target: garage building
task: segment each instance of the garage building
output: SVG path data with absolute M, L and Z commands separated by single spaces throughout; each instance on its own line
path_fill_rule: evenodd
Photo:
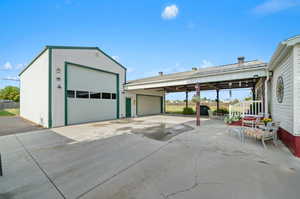
M 126 117 L 134 117 L 138 115 L 142 115 L 157 114 L 163 112 L 163 100 L 164 92 L 160 91 L 151 91 L 143 90 L 132 92 L 125 92 L 123 87 L 126 81 L 126 68 L 105 53 L 97 47 L 81 47 L 59 46 L 46 46 L 44 50 L 20 73 L 20 89 L 21 93 L 20 100 L 20 115 L 24 118 L 45 127 L 55 127 L 73 124 L 78 124 L 88 122 L 116 119 Z

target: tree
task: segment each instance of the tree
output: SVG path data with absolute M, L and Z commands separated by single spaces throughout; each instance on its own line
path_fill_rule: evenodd
M 19 102 L 20 96 L 20 91 L 18 87 L 10 86 L 6 86 L 6 87 L 0 90 L 0 99 L 7 100 L 11 100 L 17 102 Z

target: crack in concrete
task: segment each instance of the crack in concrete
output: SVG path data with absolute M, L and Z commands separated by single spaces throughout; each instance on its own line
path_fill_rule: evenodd
M 178 190 L 174 192 L 167 194 L 161 193 L 160 195 L 165 199 L 169 199 L 169 198 L 174 196 L 178 194 L 188 192 L 194 189 L 200 185 L 205 184 L 222 184 L 224 183 L 216 182 L 198 182 L 199 175 L 197 171 L 198 169 L 198 156 L 196 155 L 195 159 L 194 174 L 195 172 L 194 177 L 194 183 L 190 186 L 186 188 Z
M 121 170 L 110 177 L 106 179 L 98 184 L 97 184 L 86 191 L 82 193 L 78 196 L 75 198 L 78 199 L 82 198 L 82 197 L 96 188 L 104 184 L 121 174 L 126 171 L 132 167 L 136 166 L 139 163 L 143 161 L 151 156 L 155 154 L 161 150 L 168 145 L 172 143 L 172 141 L 170 141 L 165 144 L 159 147 L 158 148 L 147 155 L 126 167 L 122 169 Z
M 46 172 L 35 158 L 31 152 L 27 148 L 15 133 L 15 137 L 16 139 L 25 151 L 33 161 L 36 165 L 41 171 L 52 185 L 57 191 L 62 198 L 65 199 L 66 199 L 65 195 L 63 193 L 54 182 L 50 177 L 47 172 Z

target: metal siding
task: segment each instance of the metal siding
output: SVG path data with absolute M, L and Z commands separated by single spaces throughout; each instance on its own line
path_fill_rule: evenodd
M 64 88 L 64 66 L 65 62 L 70 62 L 83 65 L 92 67 L 103 70 L 108 71 L 119 74 L 119 90 L 120 90 L 125 82 L 125 70 L 118 65 L 110 59 L 95 49 L 56 49 L 54 48 L 52 53 L 53 83 L 53 87 L 52 91 L 53 99 L 52 108 L 53 122 L 53 126 L 63 126 L 65 122 L 65 114 L 64 109 L 65 111 L 65 105 L 64 101 L 65 97 Z M 120 117 L 125 116 L 125 98 L 123 93 L 119 92 L 119 103 Z M 59 74 L 55 73 L 56 69 L 60 69 L 62 72 Z M 56 77 L 60 77 L 62 81 L 56 81 Z M 57 88 L 60 83 L 61 89 Z
M 26 71 L 24 71 L 20 77 L 20 116 L 33 122 L 48 128 L 49 120 L 48 122 L 49 110 L 49 78 L 49 52 L 50 51 L 46 50 L 36 59 L 31 63 L 30 67 L 28 67 Z

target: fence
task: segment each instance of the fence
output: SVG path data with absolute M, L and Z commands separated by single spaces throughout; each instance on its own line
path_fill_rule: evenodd
M 10 102 L 0 102 L 0 110 L 7 109 L 15 108 L 19 108 L 20 104 L 18 102 L 14 102 L 8 101 Z
M 230 116 L 234 116 L 239 115 L 239 116 L 252 115 L 262 115 L 264 114 L 262 101 L 243 101 L 229 106 L 229 112 Z

